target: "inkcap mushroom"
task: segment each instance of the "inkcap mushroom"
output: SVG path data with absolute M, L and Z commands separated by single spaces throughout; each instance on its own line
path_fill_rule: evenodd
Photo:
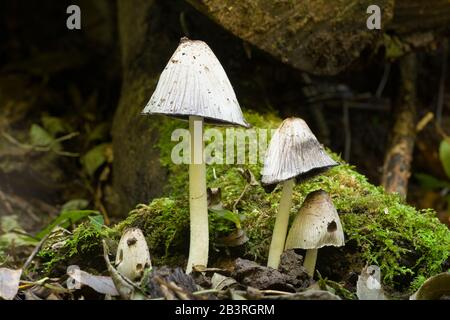
M 123 234 L 119 242 L 117 250 L 115 263 L 117 268 L 117 271 L 132 281 L 135 281 L 141 278 L 145 269 L 152 267 L 150 255 L 146 240 L 141 230 L 137 228 L 128 228 Z
M 322 173 L 332 167 L 339 164 L 331 159 L 309 128 L 305 121 L 299 118 L 286 118 L 273 135 L 266 152 L 264 166 L 262 172 L 262 185 L 268 187 L 273 187 L 280 183 L 284 184 L 275 223 L 268 258 L 268 266 L 277 269 L 280 261 L 280 257 L 284 249 L 289 220 L 289 213 L 291 208 L 293 192 L 296 180 L 301 181 Z
M 294 249 L 299 248 L 307 250 L 304 261 L 304 266 L 310 276 L 313 277 L 317 258 L 318 249 L 327 246 L 335 246 L 337 247 L 344 246 L 344 235 L 339 216 L 328 193 L 322 190 L 318 190 L 308 194 L 298 213 L 295 217 L 286 240 L 286 249 Z
M 156 89 L 145 108 L 142 114 L 160 114 L 189 121 L 191 154 L 189 168 L 190 235 L 190 246 L 188 262 L 186 272 L 190 273 L 195 265 L 207 266 L 209 243 L 206 180 L 206 170 L 204 158 L 203 124 L 208 123 L 218 125 L 233 125 L 247 127 L 249 126 L 244 118 L 232 86 L 222 66 L 212 51 L 205 42 L 201 41 L 182 38 L 178 47 L 160 76 Z

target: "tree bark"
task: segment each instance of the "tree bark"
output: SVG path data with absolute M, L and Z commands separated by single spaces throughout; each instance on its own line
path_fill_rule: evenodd
M 141 112 L 151 95 L 156 85 L 160 73 L 177 44 L 176 38 L 170 38 L 163 28 L 166 22 L 164 9 L 156 1 L 142 0 L 118 0 L 118 12 L 120 43 L 122 55 L 123 79 L 120 101 L 115 116 L 112 130 L 114 154 L 114 173 L 113 182 L 117 198 L 111 209 L 115 215 L 126 215 L 128 211 L 138 203 L 149 203 L 151 199 L 161 194 L 166 174 L 159 161 L 159 153 L 155 146 L 159 134 L 158 129 L 159 117 L 143 117 Z
M 390 35 L 400 34 L 405 37 L 405 42 L 413 47 L 427 45 L 434 41 L 439 31 L 450 30 L 450 2 L 443 0 L 380 0 L 375 3 L 381 8 L 381 30 L 368 30 L 366 23 L 369 16 L 365 10 L 375 2 L 368 0 L 304 0 L 282 1 L 248 0 L 237 1 L 231 0 L 185 0 L 230 32 L 284 62 L 298 69 L 317 75 L 334 75 L 344 70 L 360 58 L 369 49 L 373 49 L 384 40 L 382 34 L 388 30 Z

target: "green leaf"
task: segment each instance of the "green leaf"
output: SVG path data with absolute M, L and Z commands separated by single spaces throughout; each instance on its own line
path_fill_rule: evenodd
M 89 219 L 92 226 L 98 231 L 100 231 L 104 226 L 104 219 L 102 215 L 96 215 L 94 216 L 88 216 Z
M 44 128 L 54 137 L 60 134 L 66 133 L 70 131 L 70 129 L 66 122 L 60 118 L 45 115 L 41 117 L 41 120 Z
M 439 156 L 444 169 L 448 177 L 450 178 L 450 143 L 448 139 L 444 139 L 441 143 L 439 149 Z
M 236 228 L 240 229 L 241 227 L 241 220 L 239 214 L 236 213 L 225 209 L 214 209 L 210 208 L 209 210 L 214 213 L 219 217 L 229 221 L 235 224 L 236 226 Z
M 36 124 L 33 124 L 30 129 L 30 136 L 31 144 L 35 146 L 46 147 L 51 146 L 54 142 L 54 137 L 42 127 Z
M 108 123 L 104 122 L 106 123 L 101 123 L 95 127 L 92 131 L 90 131 L 87 137 L 87 141 L 91 142 L 98 141 L 104 141 L 108 138 L 109 134 L 109 128 Z
M 414 175 L 422 187 L 428 189 L 433 190 L 440 189 L 448 187 L 450 187 L 450 182 L 444 181 L 436 178 L 430 175 L 421 173 L 418 173 Z
M 15 248 L 16 247 L 29 246 L 33 246 L 37 244 L 38 240 L 30 236 L 23 234 L 13 232 L 9 232 L 0 236 L 0 247 L 9 247 L 14 243 Z
M 4 233 L 7 233 L 14 230 L 23 230 L 19 223 L 18 222 L 18 217 L 15 215 L 8 215 L 10 216 L 6 216 L 0 217 L 0 231 Z
M 70 224 L 75 223 L 80 220 L 84 218 L 94 214 L 98 215 L 99 213 L 98 211 L 90 210 L 68 210 L 66 211 L 62 211 L 58 217 L 43 230 L 36 235 L 37 238 L 41 239 L 53 230 L 53 228 L 59 225 L 60 227 L 67 228 Z
M 89 203 L 87 200 L 83 199 L 74 199 L 70 200 L 63 205 L 61 211 L 68 211 L 81 210 L 86 209 Z
M 107 161 L 106 154 L 106 149 L 108 145 L 108 144 L 105 143 L 97 146 L 87 152 L 81 159 L 81 161 L 87 173 L 91 176 L 93 176 L 97 169 L 101 166 Z

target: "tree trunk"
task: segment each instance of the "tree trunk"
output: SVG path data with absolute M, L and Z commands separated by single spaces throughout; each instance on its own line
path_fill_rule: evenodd
M 151 95 L 156 85 L 160 73 L 177 44 L 176 38 L 171 39 L 164 30 L 163 26 L 165 22 L 163 8 L 154 1 L 144 0 L 118 0 L 120 44 L 122 53 L 123 81 L 119 105 L 115 115 L 113 126 L 114 170 L 114 188 L 118 196 L 117 203 L 113 206 L 114 214 L 119 215 L 126 215 L 129 209 L 139 203 L 147 203 L 153 198 L 161 194 L 166 174 L 159 162 L 160 157 L 155 145 L 158 138 L 158 123 L 162 119 L 157 117 L 143 117 L 141 112 Z

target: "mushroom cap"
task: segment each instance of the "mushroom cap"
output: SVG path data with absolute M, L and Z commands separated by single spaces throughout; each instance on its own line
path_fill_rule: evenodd
M 318 190 L 308 194 L 293 222 L 286 240 L 285 248 L 288 249 L 300 248 L 305 249 L 318 249 L 327 246 L 334 246 L 339 247 L 344 245 L 344 235 L 343 230 L 338 213 L 334 206 L 328 193 L 322 190 Z
M 297 118 L 286 118 L 273 135 L 266 152 L 264 166 L 262 172 L 262 181 L 263 185 L 272 185 L 296 177 L 299 179 L 304 179 L 321 173 L 334 166 L 339 164 L 331 159 L 303 119 Z
M 142 114 L 160 114 L 185 119 L 191 116 L 198 116 L 203 117 L 205 122 L 218 125 L 237 125 L 245 127 L 249 127 L 243 115 L 231 84 L 220 62 L 206 43 L 202 41 L 182 38 L 179 45 L 161 74 L 155 91 L 144 109 Z
M 141 230 L 137 228 L 128 228 L 123 234 L 119 242 L 117 250 L 115 263 L 119 272 L 128 278 L 133 281 L 142 277 L 145 268 L 152 267 L 149 250 L 144 236 Z

